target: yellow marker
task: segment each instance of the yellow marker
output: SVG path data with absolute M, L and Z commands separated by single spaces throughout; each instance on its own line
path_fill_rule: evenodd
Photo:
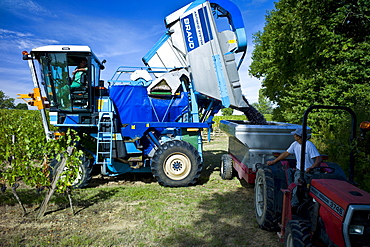
M 58 139 L 62 136 L 65 136 L 65 132 L 54 132 L 54 139 Z
M 18 98 L 21 99 L 22 99 L 28 104 L 32 106 L 36 106 L 38 109 L 39 110 L 46 108 L 49 108 L 49 105 L 44 103 L 47 101 L 47 98 L 41 96 L 41 93 L 39 88 L 34 88 L 33 91 L 33 93 L 25 94 L 18 94 Z M 32 100 L 27 100 L 25 99 L 29 98 Z
M 187 128 L 187 131 L 192 132 L 200 131 L 199 130 L 199 128 Z
M 97 103 L 99 104 L 97 104 L 98 106 L 97 105 L 98 110 L 101 110 L 102 109 L 104 104 L 104 100 L 100 100 L 100 98 Z

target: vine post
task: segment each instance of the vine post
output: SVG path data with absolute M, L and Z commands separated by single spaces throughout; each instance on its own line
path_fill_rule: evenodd
M 23 216 L 26 216 L 27 212 L 25 208 L 16 191 L 19 186 L 19 183 L 16 182 L 18 178 L 14 178 L 14 182 L 11 186 L 11 190 L 14 197 L 15 197 L 23 212 Z M 11 155 L 8 159 L 10 166 L 12 165 L 12 161 L 16 160 L 14 155 Z M 16 141 L 15 140 L 15 135 L 11 135 L 11 142 L 14 147 Z
M 36 217 L 38 219 L 39 219 L 44 216 L 45 213 L 47 209 L 48 202 L 49 202 L 57 187 L 58 180 L 60 179 L 62 172 L 63 172 L 66 165 L 67 159 L 66 155 L 63 155 L 61 160 L 57 166 L 58 167 L 55 175 L 52 181 L 50 190 L 49 191 L 45 197 L 45 198 L 42 204 L 41 205 Z M 67 156 L 71 156 L 73 151 L 73 149 L 74 147 L 69 146 L 67 149 Z

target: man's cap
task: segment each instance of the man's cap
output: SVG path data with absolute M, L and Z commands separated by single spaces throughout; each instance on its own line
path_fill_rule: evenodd
M 302 137 L 303 133 L 303 132 L 302 128 L 299 128 L 294 131 L 290 133 L 294 135 L 295 134 L 301 137 Z
M 294 135 L 295 134 L 301 137 L 303 137 L 303 132 L 302 128 L 299 128 L 295 130 L 290 133 Z M 311 137 L 311 129 L 307 129 L 306 136 L 308 141 Z

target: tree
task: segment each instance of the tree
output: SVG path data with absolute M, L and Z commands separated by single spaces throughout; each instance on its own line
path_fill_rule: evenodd
M 267 97 L 263 95 L 263 91 L 261 90 L 259 90 L 259 92 L 258 103 L 252 103 L 252 106 L 256 108 L 260 113 L 264 115 L 267 114 L 272 114 L 273 112 L 273 104 Z
M 9 97 L 10 96 L 6 96 L 4 92 L 1 89 L 0 92 L 0 109 L 11 109 L 15 108 L 14 101 L 14 99 Z
M 15 107 L 15 109 L 22 110 L 28 110 L 28 105 L 25 103 L 18 103 Z
M 253 61 L 250 68 L 250 74 L 258 78 L 263 78 L 263 93 L 271 100 L 277 104 L 278 120 L 292 122 L 299 121 L 304 109 L 313 104 L 345 105 L 350 106 L 369 115 L 370 92 L 370 42 L 370 0 L 353 0 L 343 1 L 327 0 L 323 1 L 311 0 L 282 0 L 274 4 L 276 8 L 266 15 L 266 23 L 263 32 L 257 32 L 254 36 L 255 48 L 252 57 Z
M 315 0 L 281 0 L 275 4 L 275 9 L 268 13 L 266 17 L 266 24 L 263 30 L 254 34 L 254 40 L 255 48 L 252 55 L 252 62 L 249 73 L 254 76 L 262 79 L 263 93 L 278 106 L 274 111 L 274 120 L 295 123 L 300 123 L 304 111 L 308 106 L 318 104 L 347 106 L 353 109 L 357 114 L 359 121 L 370 120 L 370 7 L 370 0 L 348 0 L 344 1 L 328 0 L 321 1 Z M 308 123 L 317 134 L 315 138 L 321 144 L 321 151 L 328 154 L 332 161 L 336 161 L 341 164 L 347 163 L 341 161 L 344 152 L 338 148 L 343 148 L 348 139 L 347 115 L 340 112 L 319 111 L 311 115 Z M 358 159 L 357 170 L 360 180 L 366 180 L 368 172 L 365 165 L 369 161 Z
M 233 114 L 233 109 L 229 108 L 222 108 L 221 111 L 223 116 L 229 116 Z

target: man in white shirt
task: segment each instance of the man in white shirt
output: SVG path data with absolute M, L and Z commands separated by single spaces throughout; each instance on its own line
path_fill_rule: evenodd
M 272 165 L 286 158 L 291 154 L 295 154 L 295 155 L 297 162 L 297 167 L 295 168 L 299 170 L 301 161 L 301 145 L 303 140 L 302 135 L 302 129 L 300 128 L 290 133 L 294 135 L 294 137 L 295 141 L 293 142 L 287 150 L 274 160 L 272 161 L 267 161 L 267 165 Z M 313 143 L 309 141 L 306 141 L 305 164 L 305 171 L 308 172 L 315 168 L 319 166 L 322 161 L 322 158 L 317 149 Z
M 297 163 L 295 170 L 294 175 L 294 182 L 297 183 L 300 176 L 300 172 L 299 172 L 301 161 L 301 145 L 303 140 L 302 135 L 302 128 L 300 128 L 290 133 L 294 135 L 295 141 L 291 144 L 287 150 L 276 158 L 276 159 L 271 161 L 267 161 L 267 165 L 272 165 L 286 158 L 291 154 L 295 154 L 296 159 Z M 322 161 L 322 157 L 313 143 L 309 141 L 306 141 L 305 164 L 305 171 L 308 172 L 319 166 Z M 293 192 L 292 206 L 297 206 L 298 201 L 295 195 L 296 193 L 296 187 Z

